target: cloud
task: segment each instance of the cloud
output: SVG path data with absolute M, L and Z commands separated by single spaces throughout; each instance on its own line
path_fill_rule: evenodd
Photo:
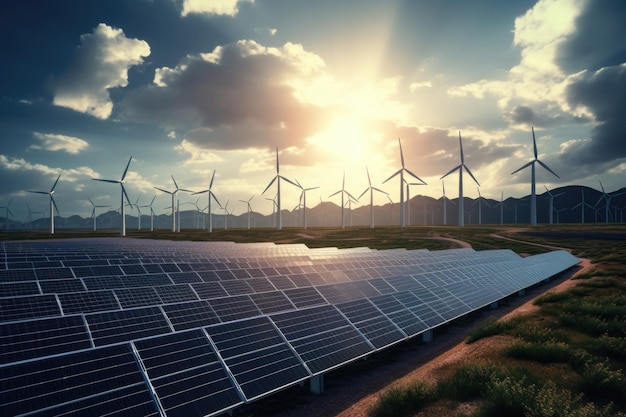
M 82 139 L 70 136 L 55 134 L 49 134 L 34 132 L 35 138 L 39 139 L 42 145 L 31 145 L 29 149 L 40 149 L 52 151 L 64 151 L 71 154 L 77 154 L 89 146 L 88 142 Z
M 186 16 L 190 14 L 199 14 L 218 15 L 235 16 L 239 11 L 240 4 L 245 2 L 254 3 L 254 0 L 183 0 L 182 16 Z
M 422 82 L 415 82 L 410 84 L 409 87 L 409 88 L 411 92 L 415 92 L 417 89 L 424 88 L 431 88 L 432 86 L 432 82 L 430 81 L 424 81 Z
M 626 45 L 624 41 L 626 37 L 626 4 L 620 0 L 613 0 L 595 1 L 591 0 L 584 3 L 580 14 L 575 21 L 575 29 L 569 37 L 563 41 L 556 54 L 556 61 L 561 69 L 570 73 L 574 73 L 584 70 L 597 70 L 603 67 L 612 66 L 626 62 Z
M 594 115 L 597 125 L 592 129 L 591 140 L 573 142 L 569 144 L 563 158 L 575 164 L 599 163 L 626 157 L 626 142 L 623 137 L 626 130 L 626 120 L 623 115 L 626 107 L 626 97 L 624 93 L 626 89 L 626 63 L 623 64 L 604 68 L 594 72 L 585 71 L 577 75 L 568 87 L 567 92 L 567 99 L 572 107 L 586 109 Z
M 241 41 L 216 48 L 210 53 L 188 56 L 174 68 L 160 68 L 156 70 L 153 85 L 131 91 L 123 102 L 123 116 L 130 120 L 159 124 L 170 130 L 176 129 L 186 141 L 204 149 L 233 149 L 298 145 L 302 145 L 307 137 L 323 125 L 327 111 L 320 106 L 306 101 L 301 92 L 301 86 L 323 74 L 324 62 L 317 55 L 307 52 L 299 45 L 288 43 L 279 48 L 269 48 L 252 41 Z
M 584 115 L 577 116 L 575 115 L 566 115 L 561 111 L 545 107 L 538 113 L 528 106 L 518 105 L 511 110 L 502 112 L 504 119 L 508 121 L 510 125 L 527 129 L 531 126 L 540 127 L 552 127 L 564 124 L 575 123 L 589 123 L 592 119 Z
M 52 80 L 51 83 L 54 95 L 53 104 L 91 115 L 101 119 L 106 119 L 112 114 L 113 104 L 108 90 L 117 87 L 125 87 L 128 83 L 128 71 L 132 66 L 139 65 L 143 62 L 143 58 L 150 55 L 150 48 L 147 42 L 142 40 L 127 38 L 121 29 L 115 29 L 101 22 L 92 33 L 82 35 L 69 70 L 64 74 Z

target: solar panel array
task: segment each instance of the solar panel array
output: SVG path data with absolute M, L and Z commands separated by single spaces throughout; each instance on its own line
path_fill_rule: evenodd
M 119 413 L 143 415 L 217 415 L 420 334 L 560 273 L 579 261 L 564 250 L 523 258 L 508 250 L 477 251 L 464 249 L 431 252 L 427 250 L 310 249 L 303 245 L 239 244 L 228 242 L 176 242 L 114 238 L 1 243 L 0 261 L 0 415 L 97 415 Z

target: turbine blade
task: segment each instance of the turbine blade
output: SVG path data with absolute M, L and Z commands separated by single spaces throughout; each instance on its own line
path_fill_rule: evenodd
M 401 163 L 402 168 L 404 168 L 405 164 L 404 160 L 402 147 L 401 144 L 400 138 L 398 138 L 399 145 L 400 149 Z
M 470 167 L 467 167 L 464 163 L 463 165 L 472 179 L 480 186 L 479 182 L 476 179 L 469 168 Z
M 131 156 L 124 171 L 120 181 L 124 181 L 126 175 L 130 164 L 132 160 L 132 156 Z
M 211 189 L 214 181 L 216 170 L 214 170 L 212 176 L 209 187 L 209 191 Z
M 536 161 L 545 169 L 554 175 L 558 178 L 561 178 L 558 175 L 545 164 L 541 161 L 537 159 Z
M 279 160 L 278 151 L 278 147 L 276 147 L 276 173 L 279 174 Z
M 205 190 L 196 192 L 193 192 L 192 195 L 194 195 L 206 193 L 210 191 L 210 189 Z
M 166 193 L 171 195 L 172 194 L 174 193 L 157 187 L 153 187 L 158 190 Z
M 401 169 L 397 171 L 384 181 L 383 180 L 383 184 L 385 183 L 397 175 L 401 173 L 402 169 Z
M 263 194 L 268 190 L 278 177 L 278 175 L 274 177 L 267 186 L 262 193 Z
M 533 164 L 534 164 L 535 160 L 532 160 L 516 170 L 511 173 L 511 175 L 513 175 L 518 172 Z
M 338 190 L 338 191 L 328 196 L 328 198 L 330 198 L 338 194 L 343 192 L 343 190 Z
M 174 183 L 176 190 L 180 189 L 179 188 L 172 174 L 171 173 L 171 177 Z
M 358 199 L 357 199 L 351 195 L 348 191 L 344 191 L 346 194 L 356 202 L 358 202 Z
M 375 187 L 372 187 L 373 190 L 383 193 L 387 195 L 389 194 L 385 191 Z
M 533 141 L 533 145 L 534 155 L 535 161 L 538 157 L 538 155 L 536 142 L 534 130 L 534 127 L 531 127 L 532 131 Z
M 603 194 L 606 194 L 605 190 L 602 183 L 600 182 L 602 181 L 599 181 Z
M 407 169 L 404 170 L 416 179 L 423 183 L 423 185 L 427 185 L 427 183 L 420 178 L 409 170 Z
M 50 194 L 49 192 L 37 191 L 27 191 L 31 193 L 42 194 L 48 195 Z
M 50 191 L 51 194 L 54 190 L 60 178 L 61 174 L 60 173 L 56 180 Z
M 209 194 L 210 192 L 210 197 L 214 197 L 213 198 L 217 203 L 220 208 L 223 208 L 219 201 L 213 192 L 210 191 Z
M 126 200 L 131 207 L 132 207 L 132 203 L 130 201 L 124 186 L 122 183 L 120 183 L 122 191 L 123 196 L 127 199 Z
M 300 184 L 297 184 L 285 177 L 281 175 L 278 176 L 285 181 L 286 181 L 297 187 L 301 188 L 303 188 L 298 185 Z
M 460 130 L 459 132 L 459 136 L 460 152 L 461 164 L 464 164 L 464 155 L 463 151 L 461 135 Z
M 56 211 L 59 216 L 60 214 L 60 213 L 57 205 L 54 199 L 50 193 L 50 198 L 53 204 L 54 208 Z
M 371 181 L 369 171 L 366 165 L 366 169 L 368 181 L 369 186 L 371 187 L 372 183 L 371 185 Z
M 366 192 L 374 188 L 370 187 L 369 187 L 363 191 L 359 196 L 358 198 L 360 199 Z
M 121 182 L 117 180 L 100 179 L 92 178 L 92 180 L 94 180 L 104 182 L 119 184 Z
M 461 168 L 462 165 L 459 165 L 450 170 L 450 171 L 440 178 L 441 179 L 442 179 L 449 175 L 455 171 Z M 445 193 L 445 185 L 444 187 L 444 195 Z

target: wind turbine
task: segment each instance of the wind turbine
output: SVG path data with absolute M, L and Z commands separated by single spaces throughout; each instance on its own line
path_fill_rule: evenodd
M 303 213 L 303 228 L 306 229 L 307 227 L 306 206 L 306 192 L 312 190 L 320 188 L 318 187 L 320 186 L 306 188 L 302 187 L 298 180 L 296 179 L 295 181 L 297 186 L 301 189 L 301 194 L 300 199 L 302 203 Z
M 153 223 L 154 217 L 154 211 L 152 206 L 155 200 L 156 196 L 155 194 L 150 204 L 148 205 L 139 206 L 139 207 L 146 208 L 150 207 L 150 216 L 151 222 L 150 231 L 153 231 L 154 229 L 154 221 Z
M 9 208 L 13 199 L 14 198 L 11 198 L 6 206 L 0 206 L 0 208 L 2 208 L 6 209 L 6 215 L 5 219 L 6 221 L 5 225 L 5 229 L 8 229 L 9 227 L 9 216 L 14 217 L 12 212 L 10 210 L 10 208 Z M 29 216 L 30 214 L 30 207 L 29 209 Z
M 278 230 L 282 230 L 281 211 L 281 198 L 280 187 L 281 179 L 286 181 L 295 186 L 299 186 L 292 181 L 281 175 L 280 176 L 279 168 L 278 147 L 276 147 L 276 175 L 270 182 L 262 193 L 262 195 L 268 190 L 275 181 L 277 182 L 277 208 L 278 218 L 276 227 Z
M 212 191 L 212 187 L 216 171 L 214 169 L 208 189 L 201 191 L 193 193 L 194 194 L 199 194 L 208 193 L 208 226 L 207 230 L 210 234 L 212 231 L 212 211 L 211 200 L 214 199 L 220 208 L 222 207 L 214 193 Z
M 606 219 L 606 223 L 609 223 L 610 205 L 611 199 L 614 197 L 621 196 L 619 195 L 625 194 L 623 192 L 611 195 L 607 193 L 606 192 L 600 180 L 599 182 L 602 190 L 602 194 L 601 196 L 595 205 L 596 208 L 604 198 L 605 202 L 606 200 L 605 215 Z
M 484 199 L 481 195 L 479 187 L 477 187 L 477 189 L 479 197 L 474 203 L 474 204 L 478 204 L 478 224 L 481 225 L 482 223 L 482 202 L 484 202 L 489 208 L 490 206 L 489 205 Z
M 170 191 L 156 187 L 153 188 L 171 195 L 172 201 L 172 206 L 171 204 L 172 212 L 172 232 L 180 231 L 180 224 L 177 228 L 177 219 L 176 217 L 177 213 L 177 209 L 176 198 L 178 191 L 192 192 L 191 190 L 183 189 L 179 188 L 172 174 L 171 177 L 175 186 L 174 191 Z
M 448 173 L 441 177 L 441 179 L 452 173 L 457 170 L 459 170 L 459 190 L 458 213 L 458 227 L 464 227 L 463 188 L 463 168 L 465 168 L 472 179 L 480 186 L 480 185 L 476 179 L 473 175 L 471 171 L 464 161 L 464 155 L 462 145 L 461 133 L 459 132 L 460 158 L 460 164 L 452 169 Z
M 554 210 L 556 213 L 557 214 L 556 219 L 556 224 L 560 224 L 560 219 L 559 221 L 560 213 L 561 212 L 567 210 L 568 208 L 557 209 L 555 208 Z
M 91 217 L 93 220 L 93 230 L 96 231 L 97 229 L 96 225 L 97 221 L 96 212 L 96 208 L 101 208 L 108 207 L 110 206 L 99 205 L 95 205 L 91 199 L 89 197 L 88 200 L 91 204 L 92 206 L 92 210 Z
M 374 228 L 374 210 L 373 199 L 374 191 L 377 191 L 383 193 L 383 194 L 388 195 L 388 193 L 378 188 L 372 186 L 371 181 L 370 175 L 367 167 L 366 165 L 366 169 L 368 181 L 368 188 L 366 188 L 358 198 L 360 199 L 368 191 L 370 191 L 370 228 Z
M 125 182 L 125 178 L 128 171 L 129 166 L 132 160 L 132 155 L 128 162 L 120 180 L 116 180 L 100 179 L 92 178 L 92 180 L 100 181 L 104 182 L 120 184 L 121 190 L 121 205 L 120 209 L 121 217 L 121 221 L 120 232 L 121 236 L 126 236 L 126 231 L 124 197 L 129 204 L 131 204 L 127 194 L 124 186 Z
M 405 182 L 404 174 L 405 172 L 423 183 L 424 186 L 427 183 L 407 169 L 405 166 L 402 148 L 400 138 L 398 138 L 399 145 L 400 149 L 401 163 L 401 168 L 384 181 L 383 180 L 383 184 L 391 179 L 397 175 L 400 175 L 400 227 L 405 227 L 404 204 L 404 186 Z
M 584 224 L 585 222 L 585 206 L 587 206 L 592 209 L 596 209 L 594 207 L 589 204 L 585 202 L 584 195 L 584 190 L 585 189 L 581 188 L 581 202 L 573 207 L 572 206 L 572 210 L 573 210 L 580 206 L 581 208 L 581 223 Z
M 141 230 L 141 218 L 142 214 L 140 208 L 142 207 L 138 205 L 140 197 L 139 195 L 134 205 L 134 207 L 136 207 L 138 211 L 138 229 L 136 230 Z M 131 211 L 132 209 L 132 204 L 131 206 Z
M 411 222 L 410 217 L 411 210 L 410 209 L 410 185 L 424 185 L 426 184 L 416 183 L 410 183 L 405 181 L 406 187 L 406 226 L 410 226 Z
M 56 203 L 53 197 L 54 190 L 61 176 L 60 173 L 49 192 L 43 191 L 30 191 L 28 192 L 39 194 L 49 195 L 50 201 L 50 234 L 55 234 L 54 215 L 54 210 L 56 209 L 58 215 L 59 212 Z M 8 204 L 7 207 L 8 209 Z
M 531 167 L 531 187 L 530 210 L 530 225 L 534 227 L 537 223 L 536 208 L 536 192 L 535 169 L 535 163 L 539 163 L 542 167 L 554 175 L 558 178 L 561 178 L 538 158 L 537 146 L 534 131 L 534 127 L 532 127 L 533 147 L 534 159 L 525 164 L 521 167 L 511 173 L 512 175 L 524 169 L 529 166 Z
M 548 195 L 549 201 L 549 224 L 553 224 L 553 210 L 554 212 L 553 203 L 554 199 L 557 197 L 565 194 L 564 192 L 558 193 L 560 194 L 553 195 L 548 188 L 544 184 L 544 188 L 546 189 Z M 558 211 L 557 213 L 557 218 L 558 216 Z
M 251 216 L 252 210 L 250 202 L 253 198 L 254 196 L 255 195 L 251 196 L 249 200 L 239 200 L 239 201 L 247 204 L 248 223 L 248 227 L 246 228 L 250 229 L 251 227 Z
M 229 213 L 227 209 L 229 201 L 228 199 L 226 203 L 223 207 L 224 211 L 224 229 L 226 230 L 228 225 L 227 221 Z
M 265 199 L 272 202 L 272 217 L 274 224 L 274 228 L 277 228 L 277 223 L 276 210 L 277 204 L 276 199 L 277 197 L 276 196 L 273 198 L 268 198 L 266 197 Z
M 345 172 L 344 170 L 342 185 L 342 189 L 339 190 L 329 196 L 329 198 L 341 193 L 341 227 L 345 229 L 345 225 L 344 212 L 345 204 L 344 196 L 347 195 L 348 197 L 358 201 L 357 199 L 352 196 L 349 192 L 345 190 Z
M 508 208 L 505 204 L 503 198 L 503 191 L 501 194 L 501 198 L 500 202 L 496 204 L 496 206 L 500 206 L 500 223 L 502 226 L 503 222 L 503 218 L 504 208 Z

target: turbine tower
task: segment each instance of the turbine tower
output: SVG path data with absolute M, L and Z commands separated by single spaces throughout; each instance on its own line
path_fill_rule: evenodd
M 100 181 L 104 182 L 120 184 L 121 188 L 121 206 L 120 210 L 121 214 L 121 221 L 120 232 L 121 236 L 125 236 L 126 234 L 125 214 L 124 199 L 125 197 L 128 204 L 131 204 L 127 194 L 124 186 L 125 182 L 125 178 L 128 171 L 129 166 L 132 160 L 132 156 L 131 156 L 120 180 L 116 180 L 100 179 L 92 178 L 92 180 Z
M 625 193 L 622 193 L 624 192 L 611 195 L 607 193 L 606 192 L 600 180 L 599 182 L 602 190 L 602 194 L 601 196 L 595 205 L 596 209 L 600 202 L 604 199 L 606 203 L 605 210 L 605 219 L 606 223 L 609 223 L 610 207 L 610 205 L 612 198 L 619 196 Z
M 572 206 L 572 210 L 573 210 L 580 206 L 581 208 L 581 223 L 584 224 L 585 222 L 585 206 L 586 206 L 592 209 L 596 209 L 594 207 L 589 204 L 585 202 L 584 194 L 584 190 L 585 189 L 581 188 L 581 202 L 573 207 Z
M 414 174 L 409 170 L 405 168 L 405 166 L 402 148 L 400 138 L 398 138 L 399 145 L 400 149 L 401 163 L 401 168 L 384 181 L 383 180 L 383 184 L 391 179 L 397 175 L 400 175 L 400 202 L 399 200 L 400 208 L 400 227 L 405 227 L 404 202 L 404 187 L 405 182 L 404 174 L 405 172 L 416 179 L 420 181 L 423 185 L 427 185 L 423 180 Z
M 536 192 L 535 169 L 535 163 L 539 163 L 542 167 L 554 175 L 558 178 L 561 178 L 538 158 L 537 146 L 534 131 L 534 127 L 532 127 L 533 147 L 534 159 L 530 161 L 510 174 L 512 175 L 524 169 L 529 166 L 531 167 L 531 187 L 530 210 L 530 225 L 534 227 L 537 223 L 536 208 Z
M 370 228 L 374 228 L 374 210 L 373 199 L 374 191 L 377 191 L 382 193 L 386 195 L 388 195 L 388 193 L 378 188 L 372 186 L 371 180 L 368 168 L 366 165 L 366 169 L 368 181 L 368 188 L 366 188 L 358 198 L 360 199 L 368 191 L 370 191 Z
M 318 187 L 320 186 L 305 188 L 303 188 L 296 178 L 296 180 L 295 181 L 297 185 L 301 190 L 300 202 L 301 201 L 302 202 L 303 214 L 303 228 L 306 229 L 307 227 L 307 223 L 306 202 L 306 192 L 312 190 L 320 188 Z
M 277 204 L 276 202 L 277 208 L 277 223 L 276 228 L 281 231 L 282 228 L 281 213 L 281 189 L 280 187 L 281 179 L 286 181 L 292 185 L 297 186 L 298 185 L 293 182 L 280 174 L 279 169 L 278 147 L 276 147 L 276 175 L 270 182 L 262 193 L 262 195 L 268 190 L 275 181 L 277 182 Z
M 52 236 L 55 232 L 54 217 L 54 210 L 56 209 L 58 215 L 59 212 L 56 203 L 53 197 L 54 190 L 61 176 L 60 173 L 49 192 L 43 191 L 30 191 L 28 192 L 39 194 L 49 195 L 50 201 L 50 233 Z
M 194 194 L 199 194 L 208 193 L 208 225 L 207 232 L 212 233 L 212 211 L 211 200 L 214 199 L 220 208 L 222 207 L 214 193 L 212 191 L 212 187 L 216 171 L 214 169 L 208 189 L 201 191 L 193 193 Z
M 501 199 L 499 203 L 496 203 L 496 206 L 500 206 L 500 223 L 502 226 L 503 222 L 503 218 L 504 208 L 508 208 L 505 204 L 503 198 L 503 191 L 501 194 Z
M 472 179 L 480 186 L 480 185 L 476 179 L 473 175 L 471 171 L 464 161 L 464 155 L 463 151 L 461 135 L 460 130 L 459 133 L 460 155 L 460 164 L 441 177 L 441 179 L 459 169 L 459 191 L 458 214 L 458 226 L 463 228 L 464 224 L 463 191 L 463 168 L 465 168 Z
M 349 192 L 345 190 L 345 172 L 344 170 L 342 185 L 342 189 L 339 190 L 329 196 L 329 198 L 341 193 L 341 227 L 345 229 L 345 225 L 344 212 L 345 204 L 344 196 L 346 195 L 356 201 L 358 201 L 357 199 L 352 196 Z
M 558 193 L 560 194 L 553 195 L 548 188 L 544 184 L 544 188 L 545 188 L 548 195 L 549 201 L 549 224 L 553 224 L 553 210 L 554 212 L 553 203 L 554 199 L 557 197 L 565 194 L 564 192 Z M 558 213 L 557 211 L 557 215 L 558 217 Z
M 489 205 L 481 195 L 479 187 L 477 187 L 478 195 L 479 195 L 478 199 L 474 202 L 474 204 L 478 204 L 478 224 L 482 226 L 482 205 L 483 201 L 487 206 L 487 207 L 491 207 Z

